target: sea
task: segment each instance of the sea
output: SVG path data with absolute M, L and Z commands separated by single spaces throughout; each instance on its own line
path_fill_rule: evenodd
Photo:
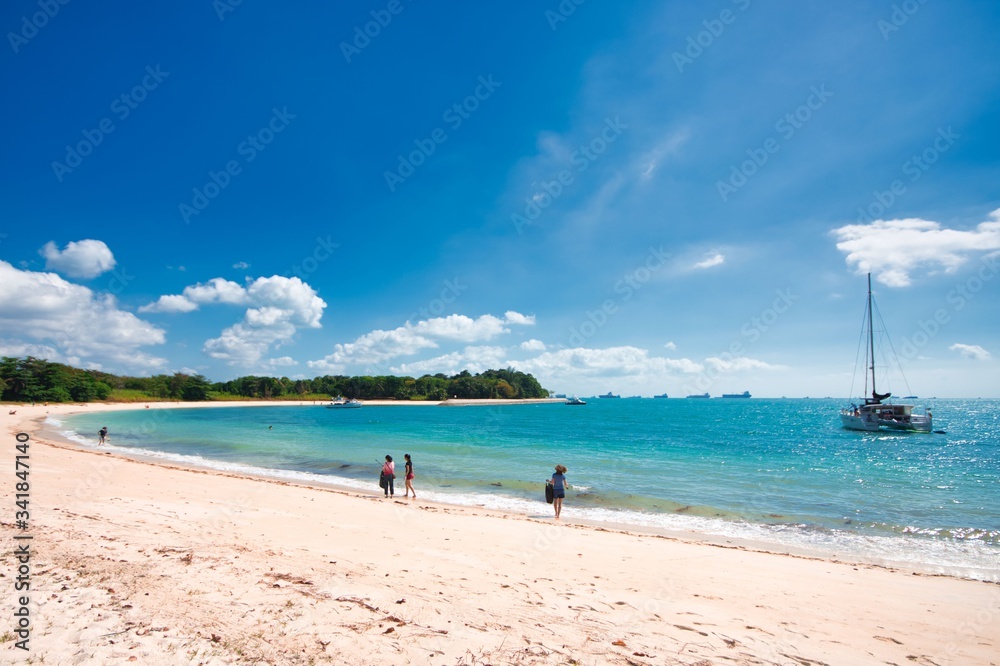
M 552 517 L 551 507 L 544 503 L 544 483 L 557 463 L 567 466 L 568 489 L 562 518 L 663 534 L 696 533 L 710 540 L 757 544 L 762 548 L 1000 582 L 1000 401 L 983 399 L 912 401 L 933 411 L 936 433 L 866 433 L 842 429 L 838 411 L 848 401 L 829 399 L 634 399 L 590 399 L 586 405 L 542 404 L 450 406 L 366 405 L 359 409 L 329 409 L 321 404 L 286 406 L 153 409 L 73 415 L 48 424 L 84 447 L 97 447 L 97 430 L 109 427 L 109 451 L 185 465 L 379 493 L 377 474 L 387 453 L 397 463 L 397 498 L 403 494 L 403 454 L 410 453 L 416 475 L 414 486 L 420 499 L 505 510 L 535 517 Z

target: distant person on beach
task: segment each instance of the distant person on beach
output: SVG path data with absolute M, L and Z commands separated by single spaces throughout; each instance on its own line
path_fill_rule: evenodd
M 394 463 L 390 455 L 386 455 L 382 470 L 386 482 L 384 487 L 385 497 L 392 497 L 394 494 L 394 480 L 395 476 L 394 471 Z
M 105 444 L 108 432 L 107 426 L 102 427 L 98 434 L 99 434 L 99 444 Z
M 414 477 L 412 460 L 410 454 L 404 454 L 405 464 L 405 485 L 406 493 L 403 497 L 408 497 L 411 492 L 414 499 L 416 498 L 415 490 L 413 489 L 412 480 Z
M 555 466 L 555 472 L 549 481 L 553 488 L 553 506 L 556 520 L 560 518 L 562 503 L 565 493 L 565 488 L 569 486 L 564 475 L 567 471 L 566 467 L 560 464 Z

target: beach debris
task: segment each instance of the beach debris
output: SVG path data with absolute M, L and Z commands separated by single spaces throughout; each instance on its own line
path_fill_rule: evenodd
M 213 633 L 211 635 L 211 640 L 213 643 L 217 643 L 221 641 L 222 637 L 217 634 Z
M 402 599 L 399 599 L 394 603 L 398 604 L 402 604 L 406 602 L 406 599 L 404 598 L 400 598 Z
M 627 647 L 626 643 L 622 640 L 617 640 L 612 642 L 612 646 L 613 645 L 621 647 Z

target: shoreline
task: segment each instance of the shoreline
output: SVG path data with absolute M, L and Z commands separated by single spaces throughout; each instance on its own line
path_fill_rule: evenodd
M 470 657 L 502 663 L 659 663 L 670 654 L 680 663 L 789 663 L 807 658 L 822 663 L 992 663 L 999 647 L 1000 585 L 863 564 L 750 549 L 741 545 L 616 529 L 465 506 L 383 499 L 374 494 L 148 462 L 37 437 L 32 421 L 92 408 L 75 406 L 23 408 L 0 417 L 8 444 L 21 429 L 31 436 L 33 583 L 30 602 L 34 633 L 29 654 L 57 662 L 99 663 L 136 657 L 140 663 L 287 661 L 291 654 L 334 663 L 470 663 Z M 18 658 L 25 655 L 7 640 L 0 647 Z
M 966 559 L 957 561 L 936 550 L 932 541 L 898 535 L 875 535 L 817 528 L 809 529 L 706 515 L 681 515 L 670 511 L 652 512 L 623 508 L 590 508 L 575 506 L 565 521 L 581 526 L 725 547 L 735 547 L 766 553 L 869 566 L 935 576 L 947 576 L 990 583 L 1000 583 L 1000 563 L 984 561 L 982 552 L 966 552 Z M 152 465 L 297 485 L 379 498 L 381 493 L 373 484 L 335 475 L 328 476 L 308 471 L 262 467 L 239 463 L 224 463 L 194 455 L 172 454 L 116 447 L 106 450 L 68 438 L 51 425 L 43 423 L 45 415 L 36 417 L 40 431 L 63 446 L 102 453 Z M 454 496 L 431 489 L 423 491 L 421 503 L 444 507 L 483 509 L 533 519 L 550 520 L 549 507 L 526 500 L 483 492 Z M 318 402 L 262 401 L 210 402 L 180 402 L 150 403 L 151 408 L 167 408 L 266 407 L 281 404 L 300 406 L 324 406 Z M 141 410 L 140 403 L 91 403 L 59 406 L 57 416 L 87 413 L 93 405 L 100 411 Z M 487 406 L 498 402 L 493 400 L 458 401 L 459 405 Z M 681 518 L 681 525 L 664 525 L 664 519 Z M 392 401 L 366 403 L 375 406 L 405 404 Z M 533 402 L 563 403 L 563 399 L 545 399 Z M 439 403 L 417 402 L 426 406 L 435 406 Z M 521 404 L 528 401 L 506 401 Z

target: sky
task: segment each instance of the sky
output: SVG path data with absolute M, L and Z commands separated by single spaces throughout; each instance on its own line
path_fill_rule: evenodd
M 855 377 L 869 274 L 882 320 L 878 345 L 895 351 L 900 370 L 880 377 L 879 390 L 924 397 L 1000 397 L 1000 5 L 984 0 L 820 3 L 584 1 L 446 4 L 407 0 L 342 3 L 289 2 L 101 3 L 14 0 L 0 9 L 3 158 L 0 162 L 0 355 L 37 357 L 121 374 L 199 373 L 216 382 L 250 374 L 307 378 L 330 374 L 445 374 L 509 367 L 532 374 L 551 391 L 586 396 L 750 392 L 757 397 L 860 396 L 864 381 Z

